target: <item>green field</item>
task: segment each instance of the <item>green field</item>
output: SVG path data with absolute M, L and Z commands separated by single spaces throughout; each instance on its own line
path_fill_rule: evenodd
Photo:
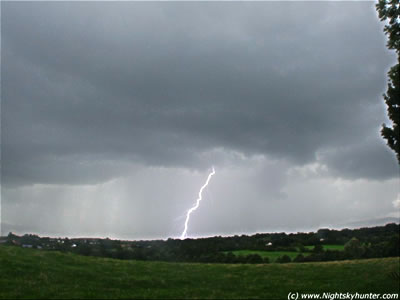
M 326 250 L 336 250 L 343 251 L 344 249 L 344 245 L 323 245 L 323 249 Z M 311 250 L 315 247 L 313 246 L 303 246 L 307 249 Z
M 320 263 L 248 265 L 177 263 L 133 261 L 125 261 L 102 258 L 89 257 L 53 252 L 5 246 L 0 246 L 0 298 L 171 298 L 244 298 L 287 299 L 288 292 L 293 291 L 307 293 L 318 292 L 399 293 L 399 280 L 391 277 L 391 272 L 399 270 L 399 258 L 392 258 Z
M 289 251 L 267 251 L 247 250 L 237 250 L 231 252 L 238 257 L 240 255 L 245 256 L 253 254 L 257 254 L 264 258 L 268 257 L 270 261 L 271 262 L 275 262 L 277 258 L 278 258 L 284 255 L 288 255 L 292 260 L 301 252 Z M 323 249 L 328 250 L 336 250 L 343 251 L 345 246 L 341 245 L 323 245 Z M 313 246 L 305 246 L 306 249 L 311 250 L 315 247 Z M 301 253 L 305 256 L 309 255 L 311 253 L 306 252 L 305 253 Z M 228 254 L 228 251 L 223 252 Z
M 272 262 L 273 262 L 278 258 L 284 255 L 288 255 L 292 260 L 301 252 L 287 251 L 267 251 L 247 250 L 238 250 L 236 251 L 232 251 L 233 254 L 237 256 L 241 255 L 245 256 L 253 254 L 257 254 L 264 258 L 268 257 L 271 263 Z M 310 253 L 301 253 L 305 256 L 309 254 Z

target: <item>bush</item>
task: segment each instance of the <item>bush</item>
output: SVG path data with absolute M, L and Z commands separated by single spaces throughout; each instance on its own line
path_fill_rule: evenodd
M 291 258 L 287 255 L 284 255 L 280 257 L 277 259 L 278 264 L 279 263 L 289 263 L 291 262 Z
M 314 254 L 315 253 L 318 253 L 323 252 L 323 246 L 320 244 L 316 244 L 313 249 Z
M 362 258 L 360 257 L 364 254 L 365 250 L 361 243 L 357 238 L 353 237 L 352 239 L 345 244 L 344 249 L 345 253 L 348 258 Z
M 263 263 L 263 260 L 261 256 L 257 254 L 251 254 L 246 256 L 246 262 L 249 263 L 257 264 L 258 263 Z
M 293 261 L 296 262 L 304 262 L 304 255 L 300 254 L 298 254 L 294 259 Z

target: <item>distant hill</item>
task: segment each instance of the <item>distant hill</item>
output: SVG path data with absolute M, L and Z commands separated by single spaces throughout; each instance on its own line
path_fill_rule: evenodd
M 400 219 L 398 218 L 391 217 L 387 217 L 385 218 L 378 218 L 365 220 L 361 220 L 342 224 L 337 227 L 338 228 L 346 228 L 353 229 L 357 228 L 366 227 L 383 226 L 390 223 L 394 223 L 398 224 L 400 223 Z
M 158 298 L 187 299 L 191 298 L 212 299 L 252 298 L 271 299 L 288 299 L 288 292 L 311 293 L 337 292 L 348 293 L 400 293 L 399 280 L 393 272 L 399 272 L 399 258 L 391 258 L 345 261 L 328 263 L 274 264 L 243 265 L 239 264 L 206 264 L 130 261 L 80 256 L 75 254 L 22 248 L 10 246 L 0 246 L 0 298 L 8 299 L 23 298 L 45 299 L 54 298 L 103 298 Z
M 359 220 L 351 222 L 348 222 L 336 225 L 324 225 L 320 227 L 339 230 L 344 228 L 355 229 L 365 227 L 383 226 L 390 223 L 400 224 L 400 218 L 388 217 L 384 218 L 379 218 L 363 220 Z M 38 234 L 34 229 L 27 230 L 26 226 L 21 225 L 17 224 L 13 224 L 2 222 L 0 230 L 1 228 L 0 236 L 6 236 L 10 232 L 19 234 L 32 233 Z M 42 236 L 50 236 L 55 237 L 66 236 L 60 233 L 50 232 L 41 233 Z M 293 233 L 301 231 L 306 232 L 313 231 L 311 230 L 294 230 Z M 272 231 L 275 232 L 281 232 L 285 230 L 280 230 L 278 231 Z M 89 233 L 88 236 L 92 236 Z M 230 234 L 225 236 L 231 236 Z

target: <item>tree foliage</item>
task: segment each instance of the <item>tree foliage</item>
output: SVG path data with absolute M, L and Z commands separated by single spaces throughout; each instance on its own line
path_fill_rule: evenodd
M 400 255 L 400 225 L 392 223 L 384 226 L 369 228 L 335 230 L 331 229 L 324 229 L 317 232 L 299 233 L 260 233 L 250 236 L 246 235 L 223 237 L 219 236 L 195 239 L 187 239 L 183 240 L 177 239 L 141 241 L 124 241 L 108 239 L 88 238 L 51 238 L 28 234 L 20 236 L 11 233 L 6 237 L 0 237 L 1 245 L 5 240 L 8 245 L 24 247 L 28 245 L 32 248 L 78 253 L 82 255 L 104 257 L 127 260 L 126 259 L 149 261 L 189 262 L 243 264 L 263 264 L 271 262 L 285 263 L 292 262 L 330 261 L 350 259 L 388 257 Z M 341 246 L 336 250 L 324 249 L 328 245 L 344 245 L 344 251 Z M 296 257 L 287 256 L 287 252 L 297 253 Z M 281 255 L 276 259 L 276 255 Z
M 382 137 L 387 140 L 388 145 L 396 154 L 399 163 L 400 165 L 400 130 L 399 126 L 400 120 L 400 7 L 399 0 L 381 0 L 375 5 L 381 21 L 388 21 L 384 28 L 384 31 L 388 38 L 387 48 L 395 50 L 398 56 L 398 63 L 389 70 L 388 75 L 388 87 L 386 92 L 383 97 L 387 107 L 388 116 L 392 122 L 392 127 L 388 127 L 384 123 L 381 130 Z
M 357 238 L 353 237 L 350 241 L 345 244 L 344 249 L 344 250 L 348 257 L 358 259 L 356 258 L 361 258 L 361 257 L 364 253 L 365 252 L 363 247 L 361 243 Z

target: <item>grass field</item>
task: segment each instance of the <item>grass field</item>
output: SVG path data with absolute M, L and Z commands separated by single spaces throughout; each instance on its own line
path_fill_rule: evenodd
M 252 254 L 257 254 L 261 256 L 263 258 L 268 257 L 270 261 L 271 262 L 275 262 L 277 258 L 278 258 L 284 255 L 288 255 L 292 260 L 301 252 L 289 251 L 267 251 L 247 250 L 238 250 L 236 251 L 232 251 L 233 254 L 237 256 L 242 255 L 242 256 L 246 256 Z M 324 250 L 337 250 L 342 251 L 344 250 L 344 246 L 342 245 L 323 245 Z M 315 246 L 305 246 L 306 249 L 312 250 Z M 310 253 L 305 252 L 307 253 L 301 253 L 305 256 L 309 255 Z
M 323 249 L 328 250 L 336 250 L 343 251 L 344 249 L 344 245 L 323 245 Z M 306 249 L 312 250 L 315 247 L 313 246 L 305 246 Z
M 376 259 L 322 263 L 247 265 L 210 264 L 152 262 L 134 261 L 125 261 L 102 258 L 89 257 L 53 252 L 5 246 L 0 246 L 0 298 L 166 298 L 244 298 L 287 299 L 288 292 L 312 293 L 320 292 L 399 293 L 399 281 L 391 277 L 389 273 L 399 270 L 399 258 Z
M 257 254 L 261 256 L 263 258 L 268 257 L 271 263 L 272 262 L 273 262 L 278 258 L 284 255 L 288 255 L 292 260 L 299 254 L 301 254 L 299 252 L 289 251 L 266 251 L 246 250 L 238 250 L 236 251 L 232 251 L 233 254 L 237 256 L 242 255 L 242 256 L 246 256 L 252 254 Z M 303 253 L 304 257 L 305 256 L 311 253 Z

